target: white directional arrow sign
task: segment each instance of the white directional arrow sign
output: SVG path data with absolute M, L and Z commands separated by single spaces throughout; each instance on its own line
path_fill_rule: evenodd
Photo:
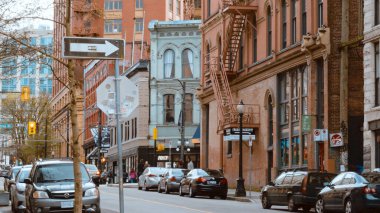
M 63 54 L 63 58 L 86 59 L 123 59 L 124 57 L 125 42 L 121 39 L 95 38 L 89 37 L 63 37 L 63 51 L 62 49 Z
M 74 52 L 92 52 L 105 53 L 105 56 L 108 56 L 118 50 L 119 48 L 107 41 L 105 41 L 105 44 L 98 44 L 80 43 L 70 43 L 70 50 Z

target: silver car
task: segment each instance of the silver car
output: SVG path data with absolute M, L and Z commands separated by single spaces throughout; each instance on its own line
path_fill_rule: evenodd
M 98 169 L 95 165 L 91 164 L 85 164 L 87 170 L 90 176 L 91 177 L 96 175 L 100 176 L 100 173 Z
M 10 190 L 11 196 L 11 204 L 12 212 L 18 212 L 21 210 L 25 210 L 25 197 L 24 193 L 25 189 L 25 185 L 24 181 L 26 177 L 27 179 L 29 175 L 32 167 L 31 165 L 27 165 L 22 167 L 20 171 L 18 173 L 15 179 L 15 184 L 12 185 Z
M 27 212 L 73 212 L 74 204 L 75 186 L 73 166 L 73 160 L 45 160 L 43 161 L 38 161 L 33 164 L 29 178 L 26 178 L 24 182 L 26 183 L 25 192 L 25 201 Z M 100 196 L 98 188 L 99 177 L 95 176 L 91 179 L 86 169 L 85 165 L 81 163 L 80 168 L 82 175 L 82 186 L 83 192 L 82 197 L 83 207 L 83 211 L 100 213 Z
M 165 168 L 155 167 L 147 167 L 144 171 L 139 177 L 138 184 L 138 188 L 139 190 L 143 189 L 146 191 L 147 191 L 152 188 L 157 188 L 158 184 L 160 180 L 160 175 L 165 174 L 163 173 L 167 170 Z
M 185 169 L 175 168 L 170 168 L 162 175 L 158 185 L 158 193 L 160 193 L 164 190 L 165 193 L 167 194 L 171 192 L 178 192 L 179 190 L 180 183 L 181 181 L 189 171 L 190 170 Z

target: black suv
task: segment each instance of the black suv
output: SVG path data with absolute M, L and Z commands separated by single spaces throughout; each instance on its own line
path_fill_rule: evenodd
M 43 161 L 36 161 L 33 165 L 29 177 L 24 180 L 26 184 L 25 191 L 25 200 L 27 211 L 33 213 L 42 212 L 40 213 L 49 212 L 72 212 L 74 205 L 74 193 L 75 186 L 73 166 L 73 160 L 45 160 Z M 80 166 L 82 175 L 83 201 L 83 209 L 87 212 L 95 212 L 100 213 L 100 198 L 99 191 L 96 185 L 98 184 L 99 178 L 98 176 L 94 176 L 91 180 L 84 164 L 82 162 Z
M 331 181 L 337 174 L 315 171 L 292 171 L 290 172 L 284 172 L 277 177 L 274 183 L 272 182 L 262 188 L 261 193 L 261 197 L 262 207 L 265 209 L 269 209 L 273 205 L 287 205 L 289 211 L 293 212 L 298 210 L 301 206 L 305 212 L 309 211 L 313 207 L 314 207 L 317 200 L 317 196 L 321 189 Z

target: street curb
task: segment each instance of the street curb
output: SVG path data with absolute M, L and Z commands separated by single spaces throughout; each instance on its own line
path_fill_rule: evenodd
M 260 199 L 259 196 L 253 196 L 249 198 L 250 197 L 236 197 L 233 195 L 228 195 L 227 198 L 227 200 L 232 200 L 242 202 L 253 202 L 253 200 L 257 200 Z
M 134 185 L 130 184 L 123 184 L 123 188 L 138 188 L 137 184 L 132 184 Z M 106 184 L 107 187 L 119 187 L 119 184 Z

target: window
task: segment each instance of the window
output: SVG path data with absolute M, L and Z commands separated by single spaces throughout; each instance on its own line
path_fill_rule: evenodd
M 176 14 L 179 15 L 180 15 L 180 5 L 181 7 L 180 3 L 181 4 L 180 0 L 177 0 L 176 5 Z
M 189 49 L 185 49 L 182 53 L 182 77 L 185 78 L 193 78 L 193 52 Z
M 292 86 L 292 121 L 298 121 L 299 119 L 299 100 L 298 83 L 298 70 L 292 72 L 291 76 Z
M 136 0 L 136 6 L 135 4 L 136 8 L 136 9 L 141 8 L 143 8 L 143 0 Z
M 136 18 L 135 21 L 135 31 L 138 32 L 142 32 L 143 30 L 144 25 L 143 23 L 143 19 L 141 18 Z
M 302 138 L 302 153 L 301 151 L 302 157 L 302 163 L 305 165 L 307 165 L 308 161 L 308 146 L 307 135 L 303 135 Z
M 379 168 L 380 166 L 380 130 L 377 130 L 373 133 L 375 133 L 375 168 Z
M 318 0 L 318 27 L 321 27 L 323 24 L 323 0 Z
M 164 95 L 164 112 L 165 118 L 164 122 L 167 123 L 174 123 L 174 95 L 172 94 L 167 94 L 169 95 Z
M 285 167 L 289 165 L 289 140 L 288 138 L 284 138 L 280 140 L 280 146 L 281 150 L 280 153 L 281 154 L 280 165 L 283 167 Z
M 282 13 L 281 11 L 282 15 L 282 48 L 286 48 L 287 39 L 286 37 L 287 25 L 286 8 L 286 0 L 282 0 Z
M 36 80 L 33 78 L 22 78 L 20 84 L 22 86 L 29 86 L 30 90 L 30 94 L 33 94 L 34 96 L 35 92 Z
M 164 54 L 164 78 L 174 78 L 175 76 L 175 65 L 174 60 L 175 56 L 174 51 L 169 49 L 170 50 L 166 50 Z
M 301 173 L 295 173 L 292 180 L 292 184 L 301 184 L 305 176 L 305 174 Z
M 122 8 L 122 1 L 120 0 L 105 0 L 104 5 L 104 9 L 107 10 L 121 10 Z
M 252 22 L 254 27 L 253 28 L 253 62 L 257 62 L 257 28 L 256 17 L 256 13 L 253 17 L 253 18 Z
M 303 67 L 301 71 L 302 83 L 301 89 L 302 97 L 302 113 L 303 115 L 307 115 L 308 113 L 308 105 L 307 101 L 308 91 L 308 70 L 306 66 L 304 67 Z
M 51 94 L 52 90 L 52 81 L 51 79 L 41 78 L 40 77 L 39 82 L 40 92 L 44 93 Z
M 231 156 L 232 154 L 232 141 L 228 141 L 227 144 L 227 155 Z
M 377 43 L 375 47 L 375 105 L 378 106 L 380 105 L 380 58 L 379 49 L 380 43 Z
M 290 174 L 286 176 L 282 184 L 284 185 L 285 184 L 291 184 L 293 176 L 293 175 Z
M 375 25 L 379 25 L 380 23 L 380 0 L 375 0 Z
M 291 29 L 292 27 L 291 36 L 291 44 L 297 43 L 296 42 L 296 13 L 297 15 L 296 10 L 296 0 L 292 0 L 291 12 L 292 18 L 292 24 Z
M 267 55 L 270 56 L 272 51 L 272 34 L 271 21 L 272 23 L 271 18 L 271 9 L 269 6 L 267 9 Z
M 193 94 L 185 94 L 185 113 L 184 111 L 185 119 L 185 124 L 192 124 L 193 122 Z
M 275 181 L 275 185 L 279 185 L 282 184 L 283 181 L 286 175 L 286 173 L 282 173 L 281 175 L 277 177 Z
M 348 173 L 344 178 L 342 182 L 342 186 L 343 185 L 355 184 L 356 181 L 354 175 L 350 173 Z
M 169 0 L 169 11 L 173 11 L 173 0 Z
M 347 173 L 342 173 L 340 174 L 334 178 L 331 182 L 331 184 L 336 185 L 340 185 L 342 182 L 343 178 L 346 174 Z
M 284 74 L 279 77 L 279 90 L 280 108 L 280 125 L 284 125 L 288 123 L 288 111 L 289 113 L 288 106 L 288 90 L 287 92 L 288 79 L 286 74 Z
M 300 143 L 299 138 L 300 137 L 296 136 L 292 138 L 292 165 L 298 165 L 300 158 L 300 152 L 299 154 L 300 148 Z
M 1 63 L 2 73 L 5 76 L 13 76 L 17 74 L 17 62 L 16 58 L 11 58 L 9 59 L 3 59 Z
M 120 19 L 112 19 L 108 20 L 105 20 L 104 27 L 104 32 L 107 33 L 120 33 L 121 31 L 121 26 L 122 20 Z
M 302 24 L 301 22 L 302 28 L 302 35 L 306 35 L 307 31 L 307 15 L 306 4 L 306 0 L 301 0 L 302 17 Z
M 269 123 L 268 127 L 269 131 L 268 130 L 269 135 L 268 133 L 269 141 L 268 146 L 273 146 L 273 113 L 272 98 L 273 97 L 269 96 L 268 101 L 268 117 Z
M 211 0 L 207 0 L 207 17 L 210 17 L 211 15 Z
M 201 7 L 201 0 L 194 0 L 194 6 L 196 9 L 200 9 Z
M 1 80 L 2 82 L 2 92 L 10 92 L 15 91 L 16 87 L 16 79 L 5 79 Z

